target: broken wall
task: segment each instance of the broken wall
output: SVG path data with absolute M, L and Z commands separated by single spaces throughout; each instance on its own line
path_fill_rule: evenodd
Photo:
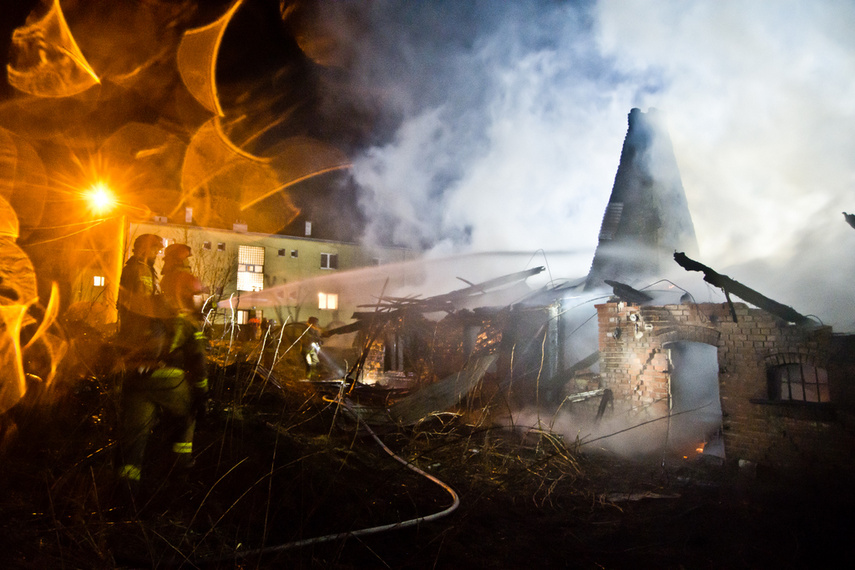
M 842 366 L 832 356 L 833 337 L 830 327 L 801 327 L 791 325 L 763 311 L 735 302 L 736 323 L 727 304 L 695 304 L 648 306 L 611 302 L 597 306 L 602 385 L 614 392 L 615 412 L 629 414 L 637 423 L 668 415 L 671 366 L 668 356 L 668 344 L 675 342 L 699 342 L 717 347 L 724 447 L 727 459 L 733 462 L 740 460 L 789 471 L 801 469 L 818 470 L 853 469 L 851 451 L 855 438 L 851 427 L 850 366 Z M 774 373 L 791 365 L 800 369 L 817 371 L 827 379 L 828 389 L 823 388 L 817 402 L 782 397 Z

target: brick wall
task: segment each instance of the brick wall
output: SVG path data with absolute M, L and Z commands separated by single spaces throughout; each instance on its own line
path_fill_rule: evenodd
M 849 469 L 854 465 L 850 455 L 855 441 L 848 411 L 840 409 L 840 402 L 825 405 L 771 402 L 768 397 L 766 367 L 789 362 L 804 362 L 828 369 L 832 394 L 849 393 L 848 376 L 834 373 L 841 367 L 829 363 L 832 334 L 830 327 L 805 328 L 791 325 L 763 311 L 735 302 L 736 323 L 727 304 L 693 304 L 650 307 L 611 302 L 598 306 L 601 381 L 603 386 L 613 390 L 616 410 L 645 419 L 667 415 L 670 373 L 667 345 L 672 341 L 700 342 L 717 347 L 723 435 L 728 461 L 745 460 L 780 469 Z

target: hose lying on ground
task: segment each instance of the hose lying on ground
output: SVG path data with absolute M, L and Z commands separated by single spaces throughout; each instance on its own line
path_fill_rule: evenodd
M 274 553 L 310 545 L 379 533 L 391 530 L 396 530 L 411 527 L 423 523 L 437 520 L 450 514 L 457 509 L 460 503 L 459 496 L 450 486 L 405 460 L 397 455 L 387 446 L 383 442 L 367 424 L 355 415 L 360 425 L 364 426 L 377 443 L 394 459 L 413 471 L 437 484 L 448 492 L 453 499 L 453 505 L 437 513 L 400 522 L 351 531 L 332 534 L 261 548 L 236 552 L 226 556 L 214 558 L 205 558 L 195 561 L 199 563 L 209 563 Z M 337 399 L 333 401 L 343 405 L 353 412 L 353 410 L 345 401 Z

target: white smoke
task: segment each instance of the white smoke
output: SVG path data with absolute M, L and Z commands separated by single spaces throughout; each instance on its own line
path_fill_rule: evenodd
M 382 10 L 383 17 L 418 18 L 409 26 L 428 26 L 434 11 L 447 9 L 439 35 L 449 46 L 434 45 L 431 30 L 412 36 L 401 20 L 400 41 L 414 41 L 404 51 L 407 57 L 406 73 L 377 80 L 391 83 L 390 92 L 408 91 L 408 97 L 395 96 L 408 115 L 389 144 L 371 149 L 355 164 L 355 177 L 365 191 L 364 208 L 375 221 L 368 237 L 392 237 L 411 247 L 426 247 L 446 253 L 462 249 L 478 251 L 586 248 L 593 252 L 602 215 L 616 171 L 632 93 L 613 89 L 602 97 L 609 83 L 602 66 L 591 62 L 591 29 L 575 9 L 565 4 L 546 8 L 535 3 L 509 5 L 484 4 L 471 11 L 451 8 L 449 4 L 435 3 L 431 10 Z M 366 57 L 360 59 L 382 62 L 396 54 L 383 53 L 383 57 Z M 583 275 L 588 270 L 589 259 L 575 270 Z M 486 10 L 493 16 L 481 21 Z
M 362 205 L 373 221 L 366 238 L 393 238 L 403 245 L 442 252 L 557 249 L 594 250 L 602 214 L 614 181 L 630 109 L 656 107 L 665 113 L 698 237 L 701 261 L 806 314 L 815 314 L 835 327 L 855 328 L 855 312 L 848 308 L 854 265 L 855 232 L 843 222 L 841 211 L 854 210 L 855 148 L 855 38 L 845 24 L 855 17 L 855 4 L 826 1 L 790 0 L 784 2 L 646 1 L 579 3 L 542 1 L 397 3 L 383 0 L 371 4 L 367 33 L 360 35 L 358 65 L 400 123 L 393 136 L 364 153 L 355 163 L 355 178 L 364 191 Z M 566 269 L 576 277 L 588 271 L 588 261 Z
M 855 17 L 855 6 L 847 3 L 792 1 L 774 3 L 654 2 L 599 3 L 596 8 L 600 47 L 624 72 L 658 74 L 664 79 L 661 91 L 642 95 L 642 105 L 653 105 L 667 111 L 671 136 L 698 236 L 702 260 L 763 293 L 843 329 L 855 329 L 855 316 L 850 302 L 855 232 L 843 222 L 841 211 L 855 209 L 852 185 L 855 180 L 855 140 L 847 134 L 855 124 L 855 85 L 847 79 L 855 70 L 855 41 L 844 23 Z

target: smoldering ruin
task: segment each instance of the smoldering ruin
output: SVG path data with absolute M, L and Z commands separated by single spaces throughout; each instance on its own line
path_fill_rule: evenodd
M 52 30 L 68 48 L 69 38 L 92 33 L 98 19 L 85 7 L 55 2 L 28 10 L 10 30 L 9 91 L 0 114 L 12 170 L 2 216 L 3 375 L 0 381 L 1 562 L 19 568 L 212 567 L 400 568 L 519 567 L 803 567 L 834 562 L 849 549 L 851 493 L 855 352 L 843 309 L 830 325 L 784 296 L 803 269 L 769 278 L 767 266 L 718 266 L 707 260 L 663 109 L 628 107 L 613 185 L 588 249 L 446 253 L 450 243 L 476 243 L 495 230 L 475 222 L 491 205 L 475 199 L 472 213 L 439 215 L 427 206 L 432 196 L 451 209 L 468 194 L 462 183 L 453 197 L 431 186 L 459 184 L 457 165 L 442 159 L 426 183 L 414 180 L 409 211 L 384 186 L 408 160 L 404 129 L 386 139 L 394 121 L 360 99 L 364 85 L 349 81 L 344 70 L 368 66 L 337 44 L 336 25 L 369 43 L 368 17 L 353 6 L 325 9 L 315 2 L 243 2 L 154 4 L 134 17 L 172 22 L 156 34 L 166 48 L 146 62 L 106 58 L 109 36 L 61 51 L 37 50 L 33 30 Z M 103 104 L 86 99 L 95 90 L 122 109 L 103 117 L 99 156 L 124 157 L 128 171 L 145 180 L 126 215 L 167 219 L 186 214 L 185 226 L 230 225 L 229 215 L 240 211 L 235 233 L 287 234 L 314 226 L 321 241 L 347 241 L 361 228 L 367 241 L 396 237 L 423 250 L 413 259 L 276 282 L 228 296 L 211 288 L 202 307 L 211 397 L 196 427 L 193 469 L 179 473 L 169 458 L 166 425 L 153 426 L 140 493 L 129 503 L 115 477 L 123 370 L 109 304 L 100 299 L 69 303 L 80 283 L 61 279 L 68 266 L 46 251 L 63 219 L 28 189 L 49 188 L 47 163 L 64 153 L 50 136 L 69 132 L 68 104 L 96 113 Z M 313 328 L 301 320 L 297 300 L 316 290 L 334 290 L 358 308 Z M 164 107 L 156 124 L 146 124 L 147 108 L 121 119 L 130 97 L 139 104 L 140 77 L 172 86 L 151 96 Z M 269 60 L 288 61 L 270 80 L 280 90 L 263 98 L 269 62 L 261 58 L 242 68 L 243 56 L 266 43 L 266 33 L 282 42 Z M 419 116 L 436 141 L 446 136 L 439 113 Z M 26 119 L 41 108 L 51 110 L 37 137 Z M 249 307 L 266 317 L 264 323 L 239 322 L 238 312 Z M 124 12 L 103 10 L 105 30 Z M 326 96 L 336 88 L 345 102 L 333 106 Z M 499 15 L 482 26 L 503 28 Z M 91 252 L 92 263 L 116 264 Z M 241 44 L 247 28 L 258 34 Z

